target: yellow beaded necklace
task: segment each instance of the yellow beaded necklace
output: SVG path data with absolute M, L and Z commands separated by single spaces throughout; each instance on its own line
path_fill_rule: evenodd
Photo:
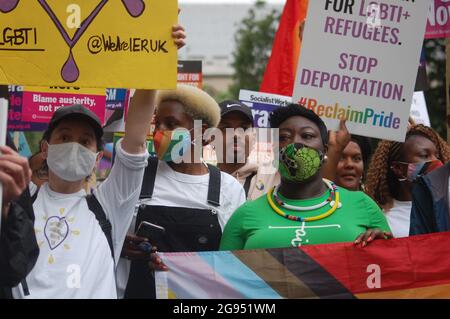
M 315 221 L 323 219 L 329 216 L 335 212 L 339 208 L 340 200 L 339 191 L 337 187 L 332 182 L 333 188 L 332 195 L 334 195 L 334 201 L 333 199 L 334 204 L 331 209 L 324 213 L 316 216 L 310 217 L 305 218 L 291 215 L 284 213 L 275 203 L 273 199 L 273 194 L 275 187 L 270 190 L 267 194 L 267 199 L 270 206 L 277 214 L 285 218 L 293 221 L 306 222 Z

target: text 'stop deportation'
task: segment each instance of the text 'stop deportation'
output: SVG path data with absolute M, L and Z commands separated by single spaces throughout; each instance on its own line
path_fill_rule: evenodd
M 399 1 L 395 0 L 373 1 L 362 0 L 358 1 L 348 0 L 318 0 L 309 2 L 308 15 L 303 38 L 302 49 L 294 87 L 293 100 L 317 113 L 325 122 L 329 129 L 338 129 L 339 120 L 347 119 L 347 126 L 351 133 L 372 137 L 400 141 L 404 140 L 406 132 L 427 17 L 429 1 Z

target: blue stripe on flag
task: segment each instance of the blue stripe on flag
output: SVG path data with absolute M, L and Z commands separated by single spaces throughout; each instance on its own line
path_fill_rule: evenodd
M 231 252 L 227 251 L 221 252 L 198 252 L 198 255 L 206 262 L 235 289 L 241 293 L 245 298 L 252 299 L 279 299 L 283 298 L 262 279 L 242 262 Z

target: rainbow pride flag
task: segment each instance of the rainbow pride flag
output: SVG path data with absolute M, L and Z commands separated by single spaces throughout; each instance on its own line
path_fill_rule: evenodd
M 162 259 L 171 271 L 156 273 L 156 292 L 159 299 L 270 299 L 295 298 L 450 298 L 450 232 L 388 240 L 377 240 L 366 247 L 357 247 L 350 243 L 344 243 L 281 249 L 186 253 L 160 253 Z

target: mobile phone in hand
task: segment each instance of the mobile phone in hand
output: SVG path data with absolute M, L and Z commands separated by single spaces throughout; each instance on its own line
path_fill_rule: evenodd
M 136 233 L 137 236 L 147 238 L 149 241 L 151 245 L 155 245 L 155 241 L 154 243 L 155 238 L 158 238 L 162 237 L 160 236 L 165 234 L 165 228 L 161 226 L 144 221 L 142 221 L 139 225 L 138 229 Z

